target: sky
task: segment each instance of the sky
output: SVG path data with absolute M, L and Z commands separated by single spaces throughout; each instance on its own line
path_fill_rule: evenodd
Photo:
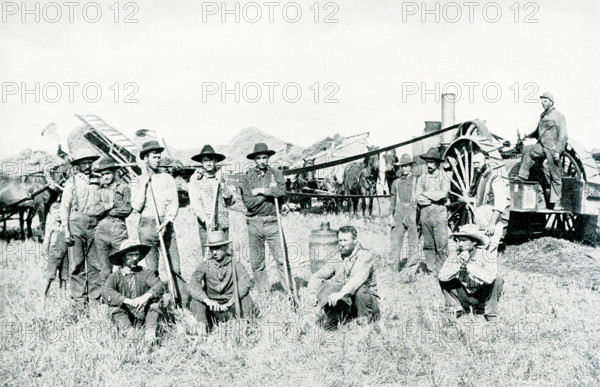
M 331 2 L 301 1 L 245 2 L 169 1 L 119 2 L 109 1 L 63 3 L 3 2 L 0 17 L 0 128 L 2 136 L 0 155 L 11 155 L 25 148 L 53 151 L 57 144 L 40 134 L 47 125 L 54 122 L 65 145 L 67 134 L 80 123 L 74 114 L 95 114 L 130 136 L 139 128 L 154 129 L 172 146 L 181 149 L 228 143 L 242 128 L 255 127 L 303 147 L 336 133 L 347 136 L 369 131 L 371 144 L 386 146 L 422 133 L 425 121 L 441 120 L 439 92 L 455 92 L 460 98 L 456 104 L 456 122 L 484 119 L 491 131 L 513 141 L 518 128 L 522 133 L 534 130 L 542 110 L 538 97 L 544 91 L 554 92 L 556 107 L 566 116 L 569 134 L 592 148 L 600 146 L 596 117 L 600 86 L 600 41 L 600 1 L 482 1 L 478 2 L 346 1 Z

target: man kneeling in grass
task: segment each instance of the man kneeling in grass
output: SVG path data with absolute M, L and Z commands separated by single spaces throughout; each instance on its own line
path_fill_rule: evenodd
M 210 331 L 215 323 L 228 321 L 234 314 L 236 296 L 240 299 L 241 317 L 249 319 L 255 316 L 254 304 L 249 294 L 250 288 L 250 279 L 243 265 L 239 262 L 235 262 L 235 274 L 233 270 L 232 257 L 229 252 L 228 246 L 231 242 L 224 231 L 208 231 L 206 246 L 210 247 L 208 262 L 200 262 L 187 286 L 191 297 L 189 309 L 200 323 L 204 324 Z M 238 295 L 235 294 L 234 275 L 236 276 Z
M 362 323 L 377 320 L 380 314 L 373 256 L 369 251 L 365 250 L 357 239 L 357 230 L 352 226 L 343 226 L 337 232 L 340 255 L 325 263 L 311 278 L 308 284 L 308 293 L 313 296 L 314 303 L 324 310 L 325 314 L 324 324 L 326 328 L 333 328 L 339 324 L 351 319 L 358 318 L 357 322 Z
M 459 232 L 451 234 L 456 238 L 456 243 L 449 243 L 449 255 L 437 276 L 445 299 L 447 313 L 451 319 L 460 317 L 465 314 L 471 313 L 471 308 L 475 314 L 484 314 L 487 321 L 495 321 L 497 317 L 497 306 L 502 290 L 503 279 L 498 276 L 497 257 L 496 253 L 489 253 L 485 246 L 489 243 L 476 224 L 467 224 L 460 227 Z
M 120 250 L 109 256 L 110 263 L 122 267 L 117 271 L 110 274 L 103 288 L 102 295 L 105 301 L 111 306 L 110 313 L 111 317 L 121 332 L 128 333 L 134 325 L 144 325 L 146 340 L 153 341 L 156 337 L 156 332 L 160 311 L 158 301 L 164 292 L 164 285 L 156 275 L 154 271 L 138 266 L 138 262 L 146 256 L 150 250 L 150 246 L 136 243 L 130 240 L 124 240 L 120 246 Z

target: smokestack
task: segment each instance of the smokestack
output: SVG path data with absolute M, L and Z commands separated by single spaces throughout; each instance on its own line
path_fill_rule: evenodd
M 456 95 L 452 93 L 446 93 L 442 94 L 441 103 L 441 129 L 449 127 L 455 124 L 455 109 Z M 441 141 L 442 145 L 449 145 L 453 138 L 454 134 L 451 130 L 450 132 L 443 133 L 441 137 Z

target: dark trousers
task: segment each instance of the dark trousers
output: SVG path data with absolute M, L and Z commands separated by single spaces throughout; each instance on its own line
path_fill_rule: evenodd
M 322 300 L 320 303 L 323 307 L 325 314 L 325 318 L 324 325 L 329 328 L 334 328 L 339 324 L 353 319 L 362 317 L 366 318 L 370 321 L 378 320 L 380 316 L 380 311 L 378 303 L 378 299 L 370 290 L 367 286 L 363 285 L 353 294 L 340 300 L 336 305 L 330 306 L 325 303 L 326 298 L 331 294 L 340 290 L 342 284 L 331 284 L 330 281 L 324 281 L 321 285 L 318 291 L 318 298 Z
M 70 219 L 69 226 L 72 237 L 74 241 L 74 245 L 70 249 L 70 262 L 71 276 L 70 280 L 71 296 L 75 301 L 84 303 L 90 298 L 95 299 L 99 299 L 103 285 L 102 276 L 102 270 L 103 266 L 97 258 L 97 254 L 95 246 L 95 232 L 97 224 L 97 218 L 81 214 L 78 214 Z
M 50 243 L 48 254 L 48 261 L 46 267 L 46 280 L 55 280 L 58 271 L 60 280 L 68 281 L 70 275 L 69 270 L 68 248 L 65 241 L 63 230 L 55 230 L 52 235 L 56 235 L 56 240 Z
M 112 264 L 109 262 L 108 257 L 120 249 L 120 244 L 128 238 L 125 220 L 112 217 L 107 217 L 100 221 L 96 229 L 95 242 L 99 261 L 102 263 L 103 267 L 102 274 L 103 281 L 104 283 L 112 271 Z
M 141 217 L 139 225 L 139 237 L 140 243 L 150 245 L 151 247 L 150 251 L 145 258 L 146 267 L 151 270 L 155 271 L 156 275 L 159 276 L 159 271 L 158 269 L 160 257 L 160 241 L 157 231 L 157 227 L 155 219 Z M 164 229 L 163 238 L 167 254 L 171 263 L 171 267 L 173 274 L 179 276 L 181 275 L 180 262 L 175 231 L 172 222 Z
M 560 202 L 562 190 L 562 175 L 560 167 L 554 162 L 553 155 L 553 151 L 545 147 L 539 142 L 534 145 L 525 147 L 523 150 L 522 158 L 519 170 L 518 176 L 525 180 L 528 180 L 531 167 L 538 161 L 547 160 L 548 170 L 546 177 L 550 183 L 550 203 L 556 204 Z
M 286 282 L 284 271 L 282 250 L 278 225 L 276 217 L 258 217 L 247 218 L 249 241 L 249 245 L 250 261 L 255 283 L 259 292 L 263 293 L 269 291 L 269 283 L 266 268 L 266 256 L 265 243 L 267 243 L 277 266 L 282 286 L 285 288 Z M 288 265 L 288 282 L 291 287 L 291 273 Z M 284 235 L 284 246 L 287 255 L 287 248 Z
M 440 281 L 440 285 L 444 296 L 446 307 L 451 311 L 463 310 L 470 314 L 472 306 L 474 312 L 478 314 L 496 315 L 498 302 L 502 292 L 503 282 L 502 277 L 497 277 L 493 283 L 481 285 L 475 293 L 468 293 L 466 289 L 458 279 L 454 279 L 450 281 L 444 282 Z
M 436 276 L 448 255 L 448 238 L 447 211 L 445 205 L 431 204 L 431 205 L 420 208 L 420 221 L 423 237 L 423 251 L 424 259 L 428 269 Z
M 205 325 L 211 330 L 215 324 L 228 321 L 235 316 L 235 304 L 225 311 L 219 312 L 211 311 L 209 307 L 202 302 L 195 299 L 191 299 L 189 309 L 197 320 Z M 241 306 L 242 318 L 247 319 L 252 319 L 255 315 L 255 307 L 252 298 L 248 295 L 240 300 Z
M 399 269 L 402 262 L 406 261 L 405 268 L 411 270 L 417 267 L 418 263 L 418 242 L 416 218 L 416 212 L 414 206 L 406 205 L 397 204 L 394 216 L 395 227 L 391 229 L 392 247 L 392 252 L 393 260 L 392 265 L 394 269 Z
M 110 315 L 112 320 L 117 326 L 120 331 L 126 331 L 130 329 L 135 325 L 143 325 L 145 330 L 151 330 L 155 332 L 158 326 L 158 320 L 161 314 L 160 309 L 157 303 L 147 304 L 146 308 L 139 312 L 130 308 L 126 305 L 122 305 L 121 307 L 112 307 L 110 310 Z
M 199 235 L 201 243 L 202 249 L 201 248 L 202 257 L 205 257 L 207 248 L 206 246 L 207 240 L 207 232 L 208 234 L 206 223 L 202 222 L 198 219 L 198 225 Z M 227 239 L 229 239 L 229 227 L 223 227 L 219 229 L 222 230 L 225 234 Z

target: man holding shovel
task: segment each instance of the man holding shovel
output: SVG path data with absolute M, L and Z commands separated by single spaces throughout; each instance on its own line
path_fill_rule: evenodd
M 217 163 L 224 161 L 226 157 L 220 153 L 216 153 L 210 145 L 205 145 L 200 152 L 191 159 L 202 164 L 192 175 L 188 186 L 188 191 L 190 199 L 190 204 L 193 209 L 198 221 L 199 227 L 199 234 L 202 246 L 202 254 L 204 257 L 206 248 L 207 236 L 207 231 L 216 227 L 224 232 L 227 238 L 229 235 L 229 217 L 227 208 L 235 203 L 235 199 L 231 190 L 224 182 L 221 170 L 217 167 Z
M 160 250 L 163 246 L 166 257 L 167 270 L 172 272 L 177 288 L 181 289 L 180 285 L 184 282 L 181 276 L 180 263 L 175 231 L 173 224 L 178 212 L 179 204 L 176 183 L 173 177 L 167 173 L 161 172 L 159 168 L 159 164 L 164 147 L 160 146 L 157 141 L 149 141 L 143 144 L 140 155 L 142 174 L 139 178 L 137 186 L 132 187 L 131 206 L 140 213 L 140 217 L 138 234 L 141 243 L 151 246 L 150 252 L 146 256 L 146 267 L 159 275 L 158 267 L 160 255 Z

